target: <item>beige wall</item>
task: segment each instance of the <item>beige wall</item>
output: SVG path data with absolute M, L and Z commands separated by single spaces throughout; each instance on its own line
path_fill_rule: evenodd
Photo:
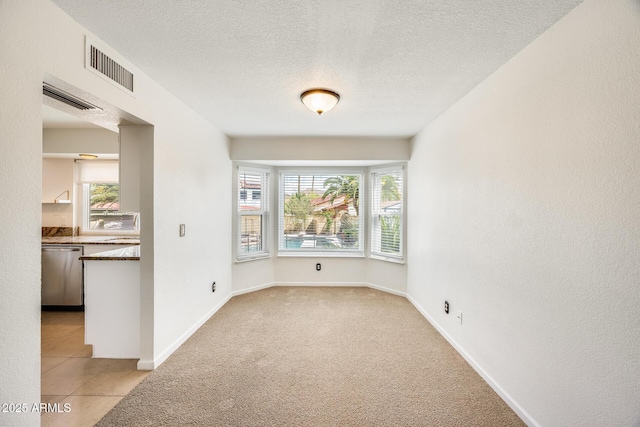
M 1 195 L 0 217 L 9 219 L 0 234 L 0 263 L 2 294 L 0 312 L 3 327 L 0 333 L 0 402 L 40 402 L 40 240 L 42 185 L 42 83 L 45 78 L 67 83 L 128 114 L 154 126 L 154 138 L 144 165 L 141 239 L 144 250 L 141 261 L 143 357 L 148 366 L 158 365 L 205 319 L 231 294 L 231 235 L 220 232 L 220 223 L 228 231 L 231 223 L 231 165 L 226 137 L 134 67 L 138 85 L 135 98 L 83 68 L 85 35 L 96 38 L 47 0 L 0 2 L 0 68 L 3 96 L 0 102 L 0 165 Z M 0 425 L 40 425 L 39 413 L 27 414 L 0 414 Z M 187 236 L 180 238 L 177 229 L 180 223 L 187 223 Z M 211 293 L 211 280 L 218 281 L 217 293 Z
M 63 226 L 64 227 L 70 227 L 74 226 L 74 204 L 59 204 L 54 203 L 57 196 L 66 191 L 70 192 L 61 196 L 60 199 L 68 199 L 74 201 L 75 186 L 74 175 L 74 161 L 71 159 L 50 159 L 46 158 L 42 160 L 42 226 L 49 227 Z
M 640 2 L 628 0 L 586 0 L 440 117 L 414 139 L 410 168 L 408 294 L 419 307 L 530 425 L 557 426 L 632 426 L 640 421 L 638 386 L 640 382 L 640 268 L 640 143 L 640 78 Z M 451 314 L 444 314 L 443 301 L 450 301 Z M 463 311 L 463 325 L 456 319 L 457 310 Z

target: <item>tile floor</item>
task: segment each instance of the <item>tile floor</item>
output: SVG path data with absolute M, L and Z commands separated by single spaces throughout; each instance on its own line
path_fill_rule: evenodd
M 140 371 L 136 369 L 137 360 L 109 359 L 93 359 L 91 346 L 84 344 L 84 312 L 65 312 L 43 311 L 41 323 L 41 398 L 43 403 L 60 403 L 60 409 L 66 402 L 71 411 L 43 413 L 41 419 L 41 426 L 90 427 L 96 423 L 144 378 L 151 371 Z

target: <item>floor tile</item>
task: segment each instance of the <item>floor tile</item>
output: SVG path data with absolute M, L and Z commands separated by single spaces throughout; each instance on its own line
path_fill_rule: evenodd
M 104 396 L 69 396 L 61 402 L 63 405 L 68 403 L 69 412 L 65 413 L 44 413 L 41 418 L 41 427 L 91 427 L 95 424 L 122 399 L 122 397 Z
M 102 372 L 108 366 L 110 359 L 69 358 L 63 362 L 44 373 L 41 377 L 41 394 L 46 395 L 69 395 L 93 378 Z
M 63 401 L 68 396 L 62 396 L 42 395 L 41 398 L 40 402 L 43 403 L 58 403 Z
M 48 408 L 57 412 L 43 412 L 41 418 L 42 426 L 60 426 L 91 427 L 98 421 L 141 381 L 151 372 L 137 370 L 137 360 L 105 359 L 93 359 L 92 345 L 84 345 L 84 312 L 43 312 L 41 327 L 41 403 L 52 404 Z M 69 405 L 70 412 L 63 412 L 65 403 Z
M 90 380 L 74 392 L 73 395 L 97 395 L 124 396 L 128 393 L 147 376 L 150 371 L 138 371 L 136 367 L 137 365 L 137 360 L 115 360 L 105 370 Z
M 41 360 L 41 375 L 58 365 L 66 360 L 66 358 L 58 358 L 42 357 Z

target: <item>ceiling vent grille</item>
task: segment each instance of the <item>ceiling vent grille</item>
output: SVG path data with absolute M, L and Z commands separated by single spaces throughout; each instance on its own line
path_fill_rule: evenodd
M 108 55 L 101 49 L 97 47 L 91 40 L 86 39 L 86 58 L 85 67 L 89 70 L 107 79 L 119 87 L 131 93 L 134 91 L 134 74 L 117 61 L 113 59 L 113 55 Z
M 102 109 L 81 99 L 62 90 L 48 84 L 44 82 L 43 87 L 43 95 L 47 96 L 79 110 L 100 110 Z

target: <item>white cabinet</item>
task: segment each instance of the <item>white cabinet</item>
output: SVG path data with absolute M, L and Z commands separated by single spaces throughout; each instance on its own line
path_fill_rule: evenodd
M 85 260 L 85 343 L 93 345 L 93 357 L 104 358 L 140 359 L 140 261 L 116 260 L 112 261 L 100 260 Z

